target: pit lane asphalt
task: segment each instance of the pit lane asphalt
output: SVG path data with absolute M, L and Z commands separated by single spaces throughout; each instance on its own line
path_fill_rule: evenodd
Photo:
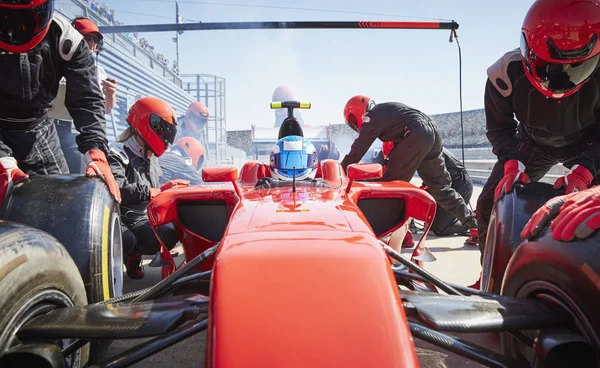
M 435 262 L 427 264 L 426 269 L 443 280 L 462 285 L 471 285 L 479 276 L 480 269 L 479 258 L 479 252 L 477 246 L 469 246 L 463 245 L 465 236 L 439 237 L 428 235 L 426 244 L 437 259 Z M 137 368 L 175 368 L 204 367 L 204 356 L 206 333 L 204 332 L 173 346 L 152 357 L 134 365 Z M 450 368 L 479 367 L 483 366 L 416 339 L 415 344 L 421 367 L 426 368 Z M 160 281 L 160 269 L 145 266 L 146 276 L 143 280 L 132 280 L 125 277 L 125 293 L 149 287 Z M 455 334 L 460 338 L 486 347 L 495 351 L 499 351 L 499 342 L 493 334 Z M 113 343 L 107 352 L 106 357 L 112 356 L 130 348 L 146 340 L 124 340 Z M 481 190 L 481 186 L 475 186 L 471 202 L 473 209 Z M 418 186 L 421 182 L 417 179 L 412 182 Z M 413 249 L 406 249 L 403 254 L 410 253 Z M 145 263 L 149 262 L 152 257 L 146 257 Z M 420 233 L 415 238 L 416 242 L 420 237 Z M 176 262 L 181 262 L 181 255 Z

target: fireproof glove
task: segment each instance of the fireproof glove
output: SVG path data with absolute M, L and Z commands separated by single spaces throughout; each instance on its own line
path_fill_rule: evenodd
M 157 188 L 150 188 L 149 191 L 150 200 L 154 199 L 161 191 L 161 189 Z
M 161 186 L 160 191 L 164 191 L 175 187 L 189 186 L 190 182 L 189 180 L 177 179 L 173 180 L 171 180 L 167 182 Z
M 98 149 L 94 149 L 87 152 L 84 156 L 84 160 L 87 166 L 86 171 L 86 176 L 97 176 L 101 177 L 108 187 L 111 193 L 120 205 L 121 199 L 120 191 L 107 160 L 105 153 Z
M 11 157 L 2 157 L 0 160 L 0 206 L 4 201 L 7 194 L 12 188 L 14 184 L 24 179 L 29 178 L 29 175 L 25 174 L 22 170 L 18 168 L 15 158 Z
M 537 210 L 521 232 L 521 237 L 530 240 L 539 235 L 544 227 L 551 221 L 550 229 L 555 240 L 570 241 L 576 239 L 584 239 L 588 237 L 596 230 L 600 227 L 600 186 L 596 186 L 579 192 L 575 192 L 553 198 L 546 202 L 544 206 Z
M 554 184 L 554 188 L 558 189 L 562 187 L 566 187 L 565 195 L 571 193 L 575 191 L 581 191 L 587 189 L 591 183 L 593 179 L 593 175 L 589 170 L 582 166 L 578 165 L 574 165 L 572 169 L 565 175 L 557 179 Z
M 504 163 L 504 177 L 500 181 L 495 190 L 494 202 L 498 201 L 503 195 L 511 192 L 515 183 L 520 182 L 523 184 L 527 184 L 531 181 L 528 176 L 525 172 L 525 167 L 520 161 L 516 160 L 510 160 Z
M 174 188 L 189 186 L 190 182 L 189 180 L 179 179 L 174 179 L 176 180 L 171 180 L 162 185 L 160 189 L 158 188 L 150 188 L 149 190 L 150 196 L 150 200 L 154 199 L 157 195 L 163 191 L 168 190 Z

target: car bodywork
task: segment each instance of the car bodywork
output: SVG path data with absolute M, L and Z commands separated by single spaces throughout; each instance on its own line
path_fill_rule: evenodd
M 444 332 L 496 332 L 512 334 L 519 330 L 549 331 L 539 339 L 537 367 L 555 366 L 557 359 L 577 357 L 585 368 L 597 363 L 597 346 L 573 333 L 575 317 L 552 301 L 494 295 L 443 282 L 400 254 L 380 239 L 404 225 L 412 217 L 429 223 L 435 214 L 435 201 L 427 192 L 405 182 L 367 182 L 381 175 L 381 164 L 358 164 L 349 166 L 347 178 L 336 161 L 322 161 L 322 178 L 330 187 L 324 188 L 301 182 L 263 189 L 254 185 L 264 171 L 260 162 L 249 162 L 239 171 L 235 168 L 204 168 L 203 178 L 207 185 L 171 189 L 158 195 L 147 208 L 154 228 L 170 222 L 175 223 L 186 253 L 186 261 L 178 267 L 164 265 L 164 279 L 153 287 L 82 308 L 61 308 L 27 321 L 16 333 L 23 344 L 17 352 L 41 356 L 40 342 L 68 337 L 78 339 L 61 351 L 67 356 L 90 341 L 106 339 L 157 337 L 125 352 L 95 363 L 93 367 L 125 367 L 207 329 L 206 366 L 216 367 L 249 366 L 344 366 L 415 367 L 419 365 L 412 339 L 422 339 L 491 367 L 531 366 L 517 357 L 500 355 L 483 347 L 457 339 Z M 46 359 L 49 367 L 60 367 L 57 355 Z M 425 249 L 422 243 L 415 250 L 413 258 Z

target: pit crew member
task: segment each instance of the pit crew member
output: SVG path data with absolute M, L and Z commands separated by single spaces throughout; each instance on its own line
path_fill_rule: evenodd
M 159 162 L 162 172 L 160 179 L 160 184 L 163 185 L 172 180 L 179 179 L 189 180 L 190 185 L 199 185 L 203 182 L 200 173 L 204 160 L 204 146 L 197 140 L 190 137 L 185 137 L 180 139 L 161 156 L 159 158 Z
M 135 239 L 134 243 L 123 244 L 123 251 L 127 259 L 127 273 L 130 278 L 139 279 L 144 277 L 144 273 L 141 263 L 143 255 L 155 255 L 160 249 L 160 244 L 148 220 L 146 209 L 150 201 L 162 191 L 177 186 L 186 185 L 190 183 L 182 180 L 170 181 L 161 186 L 160 181 L 161 171 L 158 159 L 166 150 L 169 144 L 173 143 L 177 129 L 177 123 L 174 110 L 169 104 L 155 97 L 143 97 L 133 104 L 126 119 L 129 126 L 116 140 L 120 143 L 112 147 L 109 157 L 109 161 L 122 194 L 123 200 L 121 204 L 121 219 L 124 226 L 123 239 Z M 170 250 L 176 245 L 177 239 L 173 225 L 169 224 L 158 229 L 165 246 Z
M 107 141 L 105 133 L 104 103 L 101 91 L 97 83 L 94 63 L 87 43 L 83 41 L 83 36 L 74 29 L 65 18 L 54 14 L 54 0 L 32 0 L 18 5 L 4 1 L 0 2 L 0 10 L 2 17 L 0 24 L 0 73 L 3 77 L 0 86 L 0 204 L 13 183 L 26 178 L 30 175 L 67 174 L 69 170 L 58 138 L 55 125 L 47 115 L 52 101 L 56 98 L 59 82 L 63 76 L 67 82 L 66 100 L 65 104 L 74 121 L 74 125 L 80 133 L 76 140 L 80 152 L 84 154 L 87 175 L 96 175 L 103 178 L 112 194 L 120 203 L 120 193 L 107 162 Z
M 82 154 L 78 151 L 75 137 L 76 135 L 72 130 L 72 120 L 64 107 L 64 93 L 60 102 L 63 106 L 57 106 L 58 100 L 53 103 L 53 108 L 50 112 L 50 116 L 57 115 L 61 118 L 55 120 L 56 126 L 62 149 L 64 153 L 71 174 L 82 174 L 85 168 Z M 84 39 L 87 43 L 92 55 L 99 53 L 103 48 L 103 36 L 94 22 L 88 18 L 80 17 L 73 20 L 72 24 L 75 29 L 83 35 Z M 105 113 L 108 115 L 116 104 L 116 80 L 109 80 L 105 71 L 100 65 L 96 64 L 98 82 L 103 92 L 104 96 Z M 66 84 L 64 77 L 60 84 Z
M 185 117 L 178 128 L 178 137 L 176 138 L 191 137 L 203 141 L 202 133 L 207 125 L 210 116 L 208 107 L 204 104 L 200 102 L 195 102 L 190 104 L 186 112 Z
M 507 53 L 489 68 L 485 91 L 485 104 L 487 135 L 498 160 L 478 200 L 477 209 L 479 228 L 479 245 L 483 257 L 490 215 L 495 202 L 511 190 L 516 182 L 526 183 L 538 181 L 558 162 L 571 170 L 555 181 L 554 188 L 564 188 L 567 194 L 587 189 L 600 170 L 600 75 L 597 71 L 600 57 L 600 0 L 582 2 L 569 0 L 537 1 L 529 8 L 522 25 L 520 48 Z
M 468 208 L 467 203 L 452 186 L 451 176 L 446 167 L 442 151 L 442 139 L 433 120 L 425 114 L 404 104 L 396 102 L 389 102 L 377 104 L 367 96 L 358 95 L 349 99 L 344 108 L 344 116 L 346 124 L 360 134 L 352 145 L 350 151 L 341 162 L 342 167 L 346 170 L 348 165 L 359 162 L 377 137 L 382 141 L 394 141 L 395 145 L 389 156 L 389 160 L 381 181 L 401 180 L 410 181 L 416 170 L 438 204 L 459 219 L 463 225 L 473 228 L 477 226 L 474 212 Z

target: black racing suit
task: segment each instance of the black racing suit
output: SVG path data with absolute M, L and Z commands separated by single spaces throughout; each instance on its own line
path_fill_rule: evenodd
M 150 188 L 160 188 L 159 180 L 161 173 L 158 160 L 154 155 L 146 159 L 136 156 L 129 148 L 119 145 L 111 149 L 108 159 L 115 179 L 120 188 L 122 200 L 120 208 L 122 222 L 124 226 L 123 239 L 132 239 L 130 232 L 135 235 L 136 242 L 135 246 L 143 255 L 155 255 L 160 249 L 160 244 L 153 231 L 148 219 L 146 209 L 150 200 Z M 172 249 L 177 243 L 176 233 L 172 224 L 160 226 L 158 230 L 167 248 Z M 123 250 L 126 256 L 134 246 L 133 244 L 123 244 Z
M 191 164 L 187 162 L 185 157 L 183 157 L 179 152 L 168 151 L 159 157 L 159 162 L 162 173 L 160 180 L 160 186 L 171 180 L 180 179 L 189 180 L 191 185 L 198 185 L 202 184 L 202 179 L 200 175 Z
M 486 117 L 487 136 L 498 159 L 478 199 L 477 210 L 480 249 L 483 254 L 489 221 L 494 202 L 494 190 L 504 174 L 503 165 L 507 160 L 518 160 L 524 164 L 526 173 L 532 182 L 539 181 L 554 164 L 561 163 L 568 168 L 578 164 L 588 169 L 594 176 L 598 175 L 600 168 L 600 76 L 599 72 L 594 73 L 589 81 L 576 93 L 563 99 L 547 98 L 532 85 L 526 77 L 518 49 L 507 53 L 489 68 L 484 100 Z
M 15 54 L 0 51 L 0 157 L 13 156 L 22 170 L 29 174 L 65 174 L 69 172 L 64 155 L 61 149 L 55 126 L 47 114 L 51 103 L 56 97 L 60 79 L 65 76 L 67 83 L 67 90 L 65 104 L 74 121 L 74 125 L 80 133 L 76 140 L 80 152 L 85 153 L 93 149 L 99 149 L 107 153 L 107 141 L 105 133 L 104 98 L 97 82 L 94 62 L 87 44 L 79 33 L 71 26 L 55 18 L 51 24 L 47 34 L 40 44 L 27 53 Z
M 451 152 L 444 148 L 442 152 L 444 157 L 446 167 L 452 178 L 452 187 L 462 196 L 466 203 L 469 203 L 473 192 L 473 186 L 472 181 L 466 169 L 460 161 Z M 437 207 L 436 214 L 431 229 L 434 234 L 438 236 L 446 236 L 456 234 L 460 234 L 468 231 L 468 227 L 460 223 L 456 217 L 441 207 Z
M 425 114 L 404 104 L 395 102 L 388 102 L 377 105 L 365 115 L 361 131 L 358 137 L 352 145 L 350 151 L 343 159 L 341 164 L 345 171 L 348 165 L 359 162 L 377 138 L 383 141 L 395 141 L 395 146 L 389 156 L 389 162 L 381 181 L 388 181 L 397 180 L 410 181 L 416 171 L 427 186 L 431 194 L 439 205 L 454 215 L 464 224 L 474 219 L 474 215 L 460 195 L 452 187 L 451 177 L 445 166 L 444 158 L 442 154 L 442 139 L 434 122 Z

